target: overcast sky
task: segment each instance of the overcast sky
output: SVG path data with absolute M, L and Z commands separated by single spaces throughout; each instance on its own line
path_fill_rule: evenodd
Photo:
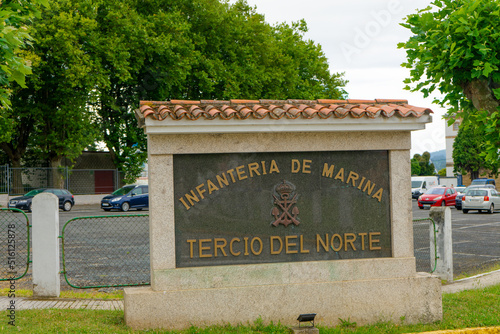
M 399 65 L 405 61 L 405 51 L 397 48 L 397 43 L 406 41 L 410 36 L 410 31 L 399 25 L 406 16 L 426 7 L 430 4 L 431 0 L 354 0 L 350 1 L 342 0 L 247 0 L 250 5 L 257 6 L 257 12 L 265 15 L 266 21 L 272 24 L 279 22 L 291 22 L 306 19 L 309 30 L 305 37 L 321 45 L 329 61 L 331 72 L 345 72 L 345 78 L 350 82 L 345 86 L 350 98 L 361 99 L 387 98 L 392 99 L 407 99 L 410 105 L 430 108 L 434 111 L 433 122 L 427 125 L 425 130 L 412 132 L 412 154 L 445 149 L 445 121 L 441 118 L 445 111 L 432 102 L 432 98 L 424 99 L 420 92 L 411 93 L 403 89 L 403 81 L 408 75 L 408 70 Z

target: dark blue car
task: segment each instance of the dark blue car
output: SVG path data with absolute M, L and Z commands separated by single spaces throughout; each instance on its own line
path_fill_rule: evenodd
M 65 211 L 70 211 L 72 207 L 75 203 L 74 196 L 68 190 L 62 189 L 47 189 L 39 189 L 33 190 L 27 193 L 23 196 L 17 197 L 10 199 L 8 206 L 10 208 L 15 208 L 31 212 L 32 206 L 32 201 L 35 196 L 40 193 L 44 192 L 53 194 L 57 196 L 59 200 L 59 208 Z
M 148 208 L 149 204 L 148 185 L 129 185 L 124 187 L 117 190 L 110 195 L 105 196 L 101 201 L 101 208 L 106 211 L 110 211 L 111 209 L 115 209 L 123 211 L 127 211 L 132 208 L 134 208 L 138 210 L 142 210 L 144 208 Z

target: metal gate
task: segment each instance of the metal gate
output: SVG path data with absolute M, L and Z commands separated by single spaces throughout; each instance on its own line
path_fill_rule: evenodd
M 432 218 L 426 218 L 422 219 L 417 219 L 413 220 L 414 254 L 416 261 L 416 268 L 417 272 L 426 272 L 433 273 L 436 269 L 437 262 L 438 256 L 437 257 L 436 238 L 436 224 Z M 432 228 L 432 233 L 434 240 L 435 249 L 431 249 L 430 242 L 431 234 L 429 228 Z M 435 260 L 432 265 L 430 259 L 431 252 L 434 252 L 434 256 Z
M 0 281 L 4 281 L 17 280 L 25 276 L 28 271 L 30 262 L 30 225 L 28 217 L 22 210 L 2 208 L 0 210 Z
M 150 284 L 149 241 L 149 214 L 130 214 L 123 215 L 82 217 L 71 219 L 64 225 L 61 236 L 62 242 L 62 267 L 65 280 L 71 287 L 80 289 L 110 287 L 138 286 Z

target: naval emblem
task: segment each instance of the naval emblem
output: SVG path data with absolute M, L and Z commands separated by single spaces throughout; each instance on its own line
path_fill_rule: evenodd
M 274 200 L 274 206 L 271 212 L 275 219 L 270 225 L 277 226 L 282 223 L 285 227 L 292 223 L 296 225 L 300 225 L 300 221 L 298 219 L 299 210 L 296 204 L 299 195 L 295 193 L 296 188 L 293 184 L 285 180 L 280 183 L 274 187 L 274 192 L 273 196 Z

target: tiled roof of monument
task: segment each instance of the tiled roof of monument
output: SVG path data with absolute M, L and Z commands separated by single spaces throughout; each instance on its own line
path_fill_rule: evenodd
M 303 118 L 308 119 L 317 118 L 324 119 L 332 117 L 341 119 L 348 117 L 356 118 L 401 117 L 414 117 L 418 118 L 423 115 L 432 113 L 431 109 L 409 105 L 407 100 L 376 99 L 372 100 L 335 100 L 320 99 L 316 100 L 232 100 L 228 101 L 208 100 L 195 101 L 173 100 L 164 102 L 156 101 L 141 101 L 139 112 L 144 118 L 150 118 L 161 121 L 167 119 L 178 120 L 185 119 L 189 120 L 206 119 L 262 119 L 266 118 L 275 119 L 285 118 L 290 119 Z

